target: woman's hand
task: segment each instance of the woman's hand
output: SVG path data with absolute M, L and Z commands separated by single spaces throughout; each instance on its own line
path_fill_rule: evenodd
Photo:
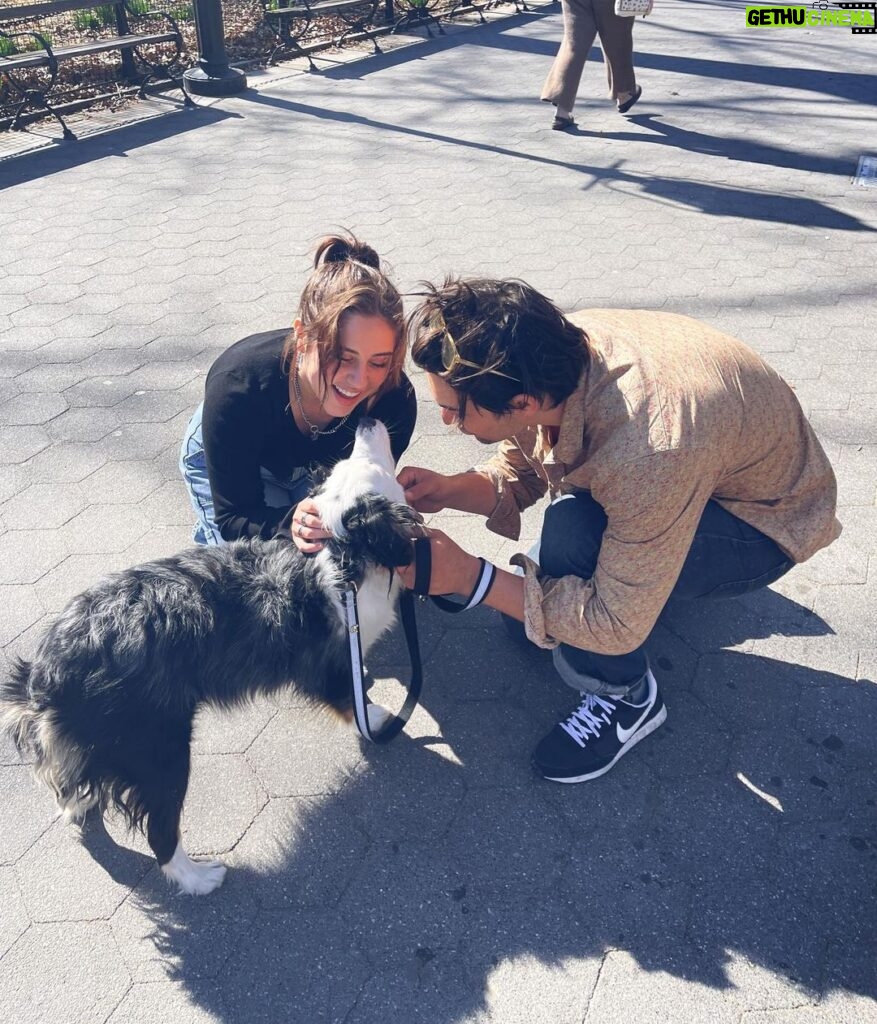
M 317 505 L 311 498 L 304 498 L 296 507 L 290 526 L 290 532 L 294 543 L 298 549 L 304 553 L 315 553 L 323 548 L 325 539 L 332 535 L 324 528 Z
M 417 511 L 423 513 L 434 513 L 446 508 L 449 478 L 434 471 L 414 466 L 409 466 L 402 469 L 397 477 L 397 482 L 405 489 L 405 501 Z
M 442 531 L 434 529 L 428 530 L 431 547 L 431 572 L 429 594 L 459 594 L 467 597 L 475 587 L 481 567 L 479 559 L 461 548 Z M 415 565 L 413 561 L 409 566 L 397 568 L 396 572 L 403 584 L 410 589 L 414 586 L 415 574 Z

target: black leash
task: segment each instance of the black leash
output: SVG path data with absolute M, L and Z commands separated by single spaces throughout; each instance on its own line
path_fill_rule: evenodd
M 457 613 L 474 608 L 485 600 L 495 580 L 497 568 L 491 563 L 480 557 L 481 568 L 473 590 L 464 602 L 452 601 L 441 595 L 429 595 L 432 565 L 430 537 L 415 538 L 414 544 L 415 580 L 413 590 L 404 590 L 400 599 L 400 612 L 411 664 L 411 680 L 405 702 L 398 715 L 392 717 L 378 730 L 373 730 L 368 720 L 368 709 L 371 705 L 366 693 L 355 586 L 351 585 L 342 593 L 349 644 L 354 701 L 354 719 L 358 730 L 364 738 L 379 744 L 385 744 L 397 736 L 407 723 L 418 702 L 422 688 L 422 667 L 414 606 L 414 595 L 424 601 L 428 595 L 436 605 L 446 612 Z
M 350 660 L 354 700 L 354 720 L 359 733 L 366 739 L 379 744 L 385 744 L 397 736 L 405 726 L 418 703 L 422 687 L 422 666 L 414 607 L 414 594 L 405 589 L 400 598 L 400 612 L 411 664 L 411 679 L 405 701 L 398 715 L 391 717 L 378 731 L 371 728 L 367 711 L 371 705 L 366 692 L 366 682 L 364 676 L 355 587 L 351 586 L 342 594 L 350 649 Z
M 431 559 L 431 545 L 429 537 L 420 537 L 414 540 L 415 558 L 415 578 L 413 593 L 423 597 L 430 596 L 431 600 L 444 611 L 454 613 L 472 609 L 485 600 L 495 580 L 497 570 L 495 566 L 483 558 L 479 558 L 481 568 L 473 589 L 464 602 L 452 601 L 442 595 L 429 595 L 432 568 Z

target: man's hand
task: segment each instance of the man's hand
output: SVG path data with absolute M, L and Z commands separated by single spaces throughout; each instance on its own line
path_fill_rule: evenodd
M 419 512 L 424 513 L 438 512 L 447 507 L 448 485 L 451 478 L 430 470 L 413 466 L 402 468 L 396 479 L 404 489 L 406 502 Z
M 440 530 L 429 529 L 432 563 L 429 594 L 459 594 L 467 597 L 475 587 L 481 567 L 478 558 L 465 551 Z M 415 576 L 415 566 L 413 562 L 409 566 L 398 568 L 396 572 L 404 585 L 409 588 L 413 588 Z

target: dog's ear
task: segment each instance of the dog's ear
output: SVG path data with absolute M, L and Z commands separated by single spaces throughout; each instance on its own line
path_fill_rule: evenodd
M 365 495 L 358 498 L 353 506 L 342 516 L 342 523 L 348 535 L 348 542 L 359 555 L 367 558 L 387 568 L 409 565 L 413 558 L 413 547 L 411 542 L 419 515 L 403 503 L 393 502 L 381 495 Z

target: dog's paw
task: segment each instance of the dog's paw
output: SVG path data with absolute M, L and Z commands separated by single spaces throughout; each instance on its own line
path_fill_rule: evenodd
M 162 871 L 168 879 L 179 887 L 180 891 L 189 895 L 206 895 L 218 888 L 223 882 L 227 869 L 219 860 L 201 861 L 192 861 L 180 845 L 172 858 L 167 864 L 162 865 Z

